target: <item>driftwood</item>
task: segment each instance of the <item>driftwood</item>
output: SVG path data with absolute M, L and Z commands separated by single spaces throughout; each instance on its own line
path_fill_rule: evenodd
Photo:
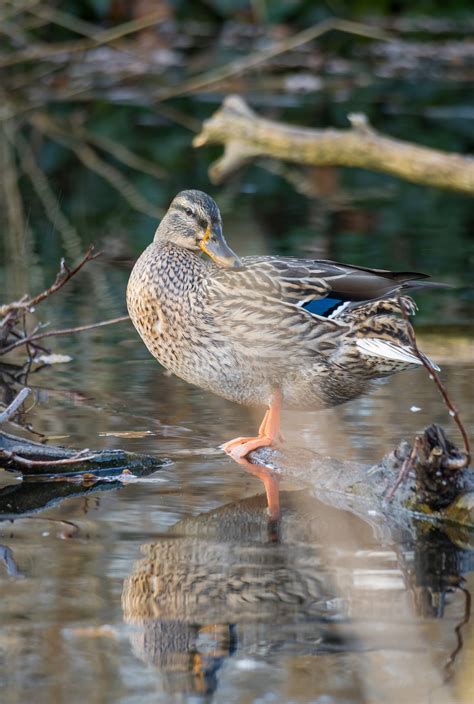
M 0 466 L 7 470 L 19 472 L 25 476 L 52 475 L 82 475 L 93 480 L 93 475 L 119 475 L 125 471 L 142 476 L 155 471 L 168 464 L 168 460 L 120 450 L 79 450 L 55 446 L 49 446 L 5 433 L 0 431 Z
M 351 129 L 311 129 L 298 127 L 261 118 L 251 110 L 242 98 L 234 95 L 227 98 L 217 112 L 203 123 L 202 131 L 193 141 L 195 148 L 216 142 L 225 145 L 224 156 L 210 167 L 210 179 L 218 184 L 237 169 L 256 157 L 267 156 L 308 165 L 323 166 L 332 165 L 364 168 L 391 174 L 412 182 L 474 194 L 474 159 L 414 144 L 382 135 L 369 125 L 365 116 L 360 114 L 349 115 Z
M 321 456 L 308 450 L 263 448 L 250 454 L 251 464 L 271 469 L 276 482 L 280 478 L 296 480 L 308 486 L 314 494 L 332 505 L 366 517 L 368 510 L 395 516 L 402 510 L 413 516 L 419 514 L 460 524 L 464 528 L 474 528 L 474 473 L 458 468 L 457 463 L 464 456 L 446 438 L 440 426 L 430 426 L 419 438 L 414 456 L 411 446 L 405 442 L 374 466 L 339 460 Z M 168 464 L 170 460 L 116 450 L 77 450 L 54 446 L 49 446 L 0 432 L 0 466 L 7 470 L 20 472 L 25 477 L 78 475 L 88 482 L 106 476 L 116 476 L 125 472 L 139 476 L 153 472 Z M 407 456 L 412 456 L 412 471 L 398 489 L 391 504 L 386 501 L 387 491 L 394 483 Z
M 397 516 L 400 511 L 407 512 L 412 516 L 421 515 L 435 519 L 451 521 L 469 529 L 474 529 L 474 472 L 460 468 L 465 456 L 446 437 L 442 428 L 433 424 L 419 436 L 414 444 L 416 453 L 408 442 L 403 442 L 373 467 L 351 461 L 344 461 L 322 456 L 308 450 L 262 448 L 251 453 L 249 457 L 251 463 L 273 470 L 276 476 L 301 482 L 307 485 L 314 495 L 334 506 L 351 511 L 363 517 L 370 511 L 383 515 Z M 391 504 L 386 500 L 407 458 L 411 458 L 410 471 L 395 493 Z M 401 517 L 402 524 L 408 519 Z

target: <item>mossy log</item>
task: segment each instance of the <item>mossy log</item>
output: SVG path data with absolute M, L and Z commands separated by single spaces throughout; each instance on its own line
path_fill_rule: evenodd
M 210 167 L 210 177 L 213 182 L 220 183 L 231 173 L 256 157 L 270 157 L 308 165 L 358 167 L 387 173 L 412 182 L 454 190 L 474 195 L 474 159 L 384 136 L 369 125 L 365 116 L 360 114 L 349 115 L 350 129 L 313 129 L 298 127 L 262 118 L 249 108 L 241 97 L 234 95 L 228 97 L 214 114 L 203 123 L 202 130 L 192 143 L 197 147 L 215 143 L 225 145 L 224 156 Z

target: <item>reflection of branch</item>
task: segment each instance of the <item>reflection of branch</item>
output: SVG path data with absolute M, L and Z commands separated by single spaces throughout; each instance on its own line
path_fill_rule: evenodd
M 192 141 L 195 147 L 213 143 L 224 144 L 226 151 L 233 145 L 234 153 L 233 169 L 240 167 L 239 149 L 248 157 L 253 153 L 254 157 L 265 156 L 308 165 L 322 166 L 326 165 L 356 167 L 389 173 L 412 182 L 446 188 L 474 195 L 474 160 L 458 154 L 449 153 L 385 136 L 375 131 L 361 115 L 350 115 L 351 129 L 313 129 L 299 127 L 262 118 L 252 111 L 241 97 L 231 95 L 223 103 L 220 109 L 203 123 L 202 132 Z M 226 158 L 224 170 L 221 161 L 217 161 L 210 169 L 211 179 L 218 184 L 231 170 L 230 157 Z
M 446 682 L 453 676 L 453 666 L 457 657 L 461 651 L 464 645 L 462 631 L 463 627 L 470 622 L 471 614 L 471 595 L 468 589 L 459 585 L 456 589 L 464 594 L 465 602 L 464 614 L 462 619 L 456 626 L 454 630 L 456 635 L 456 647 L 451 653 L 445 665 L 445 668 Z
M 35 296 L 30 298 L 24 298 L 19 301 L 14 302 L 0 306 L 0 316 L 6 316 L 11 312 L 26 311 L 34 307 L 48 297 L 53 294 L 65 285 L 87 262 L 97 258 L 101 254 L 100 252 L 94 253 L 94 247 L 92 244 L 83 257 L 75 267 L 69 268 L 63 258 L 61 261 L 60 270 L 51 286 Z
M 4 348 L 0 348 L 0 355 L 3 355 L 23 345 L 32 343 L 47 337 L 67 335 L 73 334 L 90 330 L 130 320 L 128 315 L 126 315 L 96 323 L 64 329 L 49 331 L 24 337 Z M 0 423 L 1 421 L 1 414 L 0 416 Z
M 25 575 L 23 573 L 18 567 L 15 560 L 13 553 L 10 547 L 4 545 L 0 545 L 0 560 L 4 563 L 7 573 L 9 577 L 18 578 L 24 578 Z

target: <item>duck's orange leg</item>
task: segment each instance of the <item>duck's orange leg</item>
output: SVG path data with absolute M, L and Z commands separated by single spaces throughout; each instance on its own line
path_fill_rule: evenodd
M 280 436 L 281 403 L 282 401 L 281 392 L 277 389 L 273 394 L 271 403 L 260 426 L 258 436 L 254 437 L 242 437 L 236 438 L 226 443 L 223 446 L 224 451 L 237 461 L 241 460 L 251 451 L 261 447 L 271 446 Z

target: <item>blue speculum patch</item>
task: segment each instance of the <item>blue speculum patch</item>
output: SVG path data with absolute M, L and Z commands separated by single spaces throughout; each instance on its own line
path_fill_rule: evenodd
M 326 297 L 324 298 L 310 301 L 309 303 L 303 306 L 303 309 L 320 316 L 329 317 L 341 304 L 345 302 L 345 299 L 338 297 Z

